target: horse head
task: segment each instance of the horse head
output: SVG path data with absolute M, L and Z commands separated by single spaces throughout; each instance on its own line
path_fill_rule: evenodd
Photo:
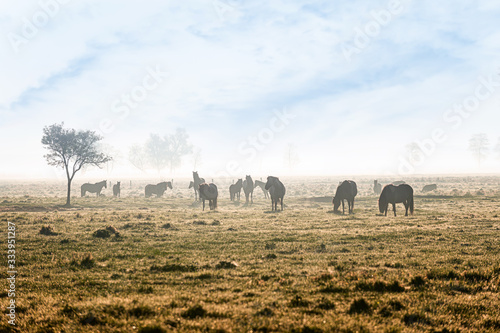
M 168 188 L 173 189 L 172 184 L 172 182 L 167 182 L 166 185 Z
M 279 178 L 272 176 L 268 176 L 267 178 L 267 182 L 264 189 L 269 190 L 269 188 L 275 184 L 279 179 Z

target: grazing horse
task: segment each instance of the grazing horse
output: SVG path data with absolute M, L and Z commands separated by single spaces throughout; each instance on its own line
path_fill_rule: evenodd
M 173 189 L 171 182 L 162 182 L 155 185 L 151 184 L 146 185 L 145 190 L 145 196 L 146 198 L 150 197 L 154 194 L 158 197 L 162 196 L 167 189 L 168 188 Z
M 267 182 L 265 186 L 265 189 L 269 191 L 272 203 L 272 211 L 277 211 L 277 206 L 279 200 L 281 203 L 281 211 L 283 211 L 284 204 L 283 201 L 284 196 L 286 192 L 285 186 L 283 184 L 279 179 L 278 177 L 269 176 L 268 178 L 267 176 Z
M 235 201 L 237 196 L 238 200 L 239 202 L 240 200 L 240 195 L 242 187 L 243 187 L 242 182 L 243 182 L 242 179 L 238 179 L 238 181 L 234 184 L 230 185 L 229 189 L 230 195 L 230 199 L 231 201 Z
M 423 187 L 422 192 L 428 192 L 433 191 L 437 189 L 437 184 L 428 184 Z
M 253 195 L 254 183 L 250 175 L 247 175 L 245 180 L 243 183 L 243 188 L 245 195 L 246 199 L 246 203 L 248 206 L 249 200 L 249 196 L 251 199 L 251 204 L 253 204 Z
M 116 197 L 120 197 L 120 182 L 117 182 L 117 184 L 113 185 L 113 195 Z
M 209 200 L 209 204 L 210 210 L 213 210 L 217 208 L 217 202 L 218 192 L 217 187 L 215 184 L 211 183 L 209 184 L 203 183 L 199 185 L 199 195 L 203 203 L 203 210 L 204 212 L 205 204 L 205 200 Z
M 86 192 L 95 193 L 96 193 L 96 196 L 99 196 L 101 191 L 103 187 L 106 188 L 107 188 L 107 180 L 104 180 L 100 182 L 94 184 L 86 183 L 81 186 L 81 195 L 82 197 L 86 195 Z
M 332 202 L 334 206 L 334 212 L 338 214 L 338 208 L 342 202 L 343 214 L 345 214 L 344 200 L 347 200 L 348 204 L 348 210 L 349 214 L 353 213 L 354 205 L 354 199 L 357 194 L 357 186 L 355 182 L 350 180 L 344 180 L 337 188 L 336 193 L 334 197 Z
M 379 180 L 374 180 L 374 183 L 373 188 L 374 194 L 378 195 L 380 194 L 382 189 L 382 185 L 377 181 Z
M 258 185 L 261 188 L 265 196 L 265 198 L 268 198 L 269 196 L 269 191 L 265 189 L 265 187 L 266 183 L 259 180 L 256 180 L 255 183 L 254 187 L 255 189 Z
M 195 201 L 201 201 L 201 197 L 200 199 L 198 194 L 199 189 L 199 185 L 205 183 L 205 182 L 204 178 L 200 178 L 197 171 L 193 171 L 193 179 L 192 186 L 190 182 L 190 186 L 189 188 L 193 187 L 194 188 L 195 196 Z
M 381 194 L 379 198 L 379 210 L 381 214 L 385 214 L 387 217 L 388 206 L 390 202 L 393 206 L 394 216 L 396 216 L 396 203 L 403 203 L 405 207 L 406 211 L 405 216 L 408 216 L 408 208 L 413 216 L 414 207 L 413 192 L 412 187 L 407 184 L 403 184 L 396 186 L 389 184 L 384 187 Z

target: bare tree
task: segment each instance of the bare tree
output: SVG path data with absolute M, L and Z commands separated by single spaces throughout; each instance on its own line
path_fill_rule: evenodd
M 193 149 L 192 160 L 193 158 L 193 169 L 191 170 L 197 170 L 198 168 L 202 163 L 202 152 L 201 148 L 197 147 Z
M 168 165 L 171 173 L 176 168 L 180 166 L 182 159 L 182 157 L 192 152 L 192 146 L 188 140 L 189 137 L 184 128 L 178 128 L 175 133 L 161 137 L 157 134 L 151 134 L 145 146 L 145 150 L 149 164 L 159 172 Z
M 296 145 L 292 143 L 288 143 L 285 153 L 284 158 L 285 163 L 289 169 L 291 172 L 295 166 L 300 162 L 300 160 Z
M 111 157 L 99 151 L 98 143 L 103 138 L 92 131 L 77 131 L 74 129 L 63 129 L 64 123 L 60 124 L 55 124 L 44 127 L 43 132 L 42 143 L 49 153 L 44 155 L 49 165 L 65 168 L 67 178 L 67 198 L 65 206 L 70 207 L 71 183 L 76 173 L 86 165 L 99 167 L 111 160 Z
M 147 167 L 147 157 L 143 146 L 139 145 L 134 145 L 129 148 L 128 159 L 128 161 L 135 167 L 141 171 L 144 173 Z
M 469 141 L 469 149 L 473 154 L 477 160 L 478 162 L 478 166 L 482 165 L 481 164 L 481 161 L 485 158 L 489 148 L 489 141 L 487 135 L 484 133 L 481 133 L 473 135 Z
M 496 144 L 495 149 L 495 151 L 498 155 L 500 158 L 500 137 L 499 137 Z

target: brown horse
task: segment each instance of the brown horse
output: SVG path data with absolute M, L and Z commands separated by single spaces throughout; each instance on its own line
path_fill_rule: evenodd
M 250 175 L 247 175 L 245 180 L 243 183 L 243 188 L 245 195 L 246 201 L 246 205 L 248 205 L 249 201 L 249 196 L 251 200 L 251 204 L 253 204 L 253 195 L 254 183 Z
M 203 203 L 203 210 L 204 212 L 205 204 L 205 200 L 209 200 L 209 204 L 210 210 L 213 210 L 217 208 L 217 201 L 218 193 L 217 186 L 212 183 L 208 184 L 204 183 L 199 185 L 199 195 Z
M 171 182 L 162 182 L 155 185 L 151 184 L 148 184 L 145 188 L 145 196 L 146 198 L 150 197 L 154 194 L 158 197 L 162 196 L 167 189 L 167 187 L 171 189 L 173 189 L 172 184 Z
M 242 179 L 238 179 L 238 181 L 234 184 L 230 185 L 229 189 L 230 195 L 230 199 L 231 201 L 235 201 L 237 197 L 238 201 L 240 201 L 240 196 L 243 185 L 243 183 Z
M 117 182 L 117 184 L 113 185 L 113 195 L 116 197 L 120 197 L 120 182 Z
M 277 206 L 279 200 L 281 204 L 281 211 L 283 211 L 284 204 L 283 201 L 284 196 L 286 192 L 285 186 L 283 184 L 279 179 L 278 177 L 269 176 L 268 178 L 267 176 L 267 182 L 265 186 L 265 189 L 269 191 L 271 197 L 272 203 L 272 211 L 277 211 Z
M 81 195 L 82 197 L 86 195 L 86 192 L 95 193 L 96 193 L 96 196 L 99 196 L 103 187 L 106 188 L 107 188 L 107 180 L 104 180 L 102 181 L 94 184 L 86 183 L 82 185 L 81 186 Z
M 350 180 L 346 180 L 340 184 L 337 188 L 336 193 L 333 199 L 334 211 L 336 213 L 338 213 L 338 208 L 342 202 L 343 214 L 345 214 L 344 200 L 347 200 L 348 204 L 348 212 L 349 214 L 353 213 L 354 205 L 354 199 L 357 194 L 357 186 L 355 182 Z
M 381 194 L 379 198 L 379 210 L 381 214 L 385 214 L 387 217 L 388 206 L 390 202 L 393 206 L 394 216 L 396 216 L 396 203 L 403 203 L 405 207 L 406 211 L 405 216 L 408 216 L 408 209 L 413 216 L 414 206 L 413 189 L 410 185 L 406 184 L 401 184 L 397 186 L 390 184 L 384 187 Z

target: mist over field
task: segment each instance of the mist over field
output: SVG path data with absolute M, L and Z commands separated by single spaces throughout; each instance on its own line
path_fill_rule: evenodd
M 232 177 L 247 173 L 292 175 L 368 175 L 496 173 L 500 164 L 496 147 L 500 135 L 497 130 L 500 85 L 496 21 L 499 8 L 493 1 L 430 4 L 413 1 L 353 1 L 348 4 L 327 4 L 323 2 L 285 2 L 191 1 L 181 4 L 159 1 L 137 4 L 108 1 L 67 2 L 48 0 L 2 3 L 2 68 L 0 106 L 0 179 L 48 178 L 56 179 L 65 175 L 46 164 L 40 140 L 43 126 L 63 122 L 70 128 L 95 131 L 105 138 L 102 143 L 115 159 L 105 170 L 84 169 L 83 178 L 154 178 L 159 174 L 152 166 L 142 170 L 130 164 L 130 147 L 144 144 L 151 134 L 170 135 L 180 128 L 185 130 L 193 149 L 174 169 L 165 168 L 159 175 L 165 178 L 188 177 L 195 168 L 213 176 L 228 174 Z M 480 165 L 468 147 L 472 136 L 482 133 L 489 138 L 486 156 Z

